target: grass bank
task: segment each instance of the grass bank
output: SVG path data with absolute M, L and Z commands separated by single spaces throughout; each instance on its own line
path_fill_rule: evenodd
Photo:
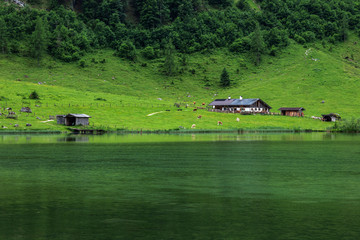
M 84 57 L 85 67 L 81 67 L 78 63 L 63 63 L 50 58 L 44 59 L 40 68 L 35 60 L 14 55 L 0 55 L 0 125 L 2 130 L 26 130 L 67 131 L 66 127 L 49 120 L 49 116 L 71 113 L 84 113 L 91 116 L 90 127 L 112 131 L 125 130 L 146 131 L 180 129 L 189 130 L 194 123 L 196 130 L 253 129 L 276 130 L 326 130 L 334 124 L 311 119 L 311 116 L 319 116 L 333 112 L 340 114 L 344 120 L 360 116 L 360 96 L 356 91 L 360 86 L 360 65 L 357 61 L 360 57 L 360 51 L 354 43 L 358 39 L 352 36 L 348 42 L 338 46 L 314 44 L 303 47 L 293 43 L 279 55 L 274 57 L 266 56 L 259 67 L 253 66 L 250 56 L 230 53 L 225 50 L 209 53 L 188 55 L 186 62 L 178 65 L 182 73 L 171 77 L 165 76 L 162 72 L 163 58 L 149 61 L 140 58 L 135 62 L 126 61 L 113 56 L 112 50 L 103 50 L 95 52 Z M 277 112 L 279 107 L 302 107 L 306 109 L 304 118 L 266 115 L 239 115 L 209 112 L 204 109 L 192 110 L 219 98 L 225 98 L 229 96 L 236 98 L 241 95 L 246 98 L 260 98 L 273 107 L 272 111 Z M 228 71 L 233 85 L 229 88 L 219 88 L 219 78 L 224 66 Z M 16 112 L 17 119 L 6 119 L 9 107 Z M 33 90 L 41 97 L 37 100 L 32 100 L 28 97 Z M 20 108 L 31 107 L 32 113 L 21 113 Z M 173 103 L 181 103 L 181 112 Z M 222 126 L 217 125 L 218 121 L 224 122 Z M 26 127 L 27 122 L 33 126 Z M 240 121 L 235 121 L 238 116 Z

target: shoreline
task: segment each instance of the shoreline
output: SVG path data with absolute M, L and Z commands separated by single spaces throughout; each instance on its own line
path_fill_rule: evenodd
M 0 133 L 0 135 L 5 135 L 24 134 L 31 134 L 29 135 L 35 134 L 60 134 L 67 133 L 67 132 L 52 130 L 45 131 L 41 130 L 28 130 L 30 131 L 24 130 L 9 130 L 11 131 L 5 130 L 1 130 Z
M 207 129 L 201 130 L 202 129 L 194 130 L 143 130 L 117 130 L 116 131 L 110 130 L 109 131 L 103 130 L 101 134 L 83 133 L 77 133 L 73 131 L 47 130 L 28 130 L 30 131 L 24 130 L 0 130 L 0 135 L 11 135 L 22 134 L 20 135 L 27 134 L 31 135 L 42 134 L 57 134 L 80 135 L 93 135 L 116 134 L 220 134 L 235 133 L 239 134 L 250 133 L 302 133 L 325 132 L 337 132 L 339 131 L 322 130 L 318 130 L 306 129 L 302 130 L 294 129 L 231 129 L 211 130 Z

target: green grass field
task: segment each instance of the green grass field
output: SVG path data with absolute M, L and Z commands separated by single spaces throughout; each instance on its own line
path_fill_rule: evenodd
M 185 64 L 178 64 L 183 73 L 172 77 L 165 76 L 161 71 L 162 59 L 147 61 L 140 58 L 134 63 L 113 56 L 113 50 L 102 50 L 87 55 L 82 59 L 85 63 L 85 68 L 80 67 L 79 63 L 65 63 L 46 57 L 39 67 L 34 59 L 10 55 L 0 55 L 0 103 L 1 109 L 0 126 L 5 126 L 7 130 L 65 130 L 66 128 L 48 120 L 50 115 L 73 113 L 84 113 L 91 116 L 90 127 L 114 130 L 118 129 L 139 130 L 156 130 L 177 129 L 181 126 L 188 130 L 195 123 L 197 129 L 304 129 L 324 130 L 333 125 L 309 117 L 334 112 L 347 119 L 358 118 L 360 114 L 359 77 L 360 73 L 359 68 L 360 51 L 354 37 L 346 43 L 334 46 L 317 44 L 310 45 L 305 48 L 293 43 L 279 55 L 275 57 L 266 56 L 259 67 L 254 66 L 249 56 L 230 53 L 225 49 L 210 53 L 189 55 Z M 194 101 L 198 107 L 203 101 L 206 105 L 216 98 L 239 97 L 248 98 L 260 98 L 273 107 L 272 112 L 278 112 L 279 107 L 302 107 L 306 109 L 304 118 L 298 118 L 281 116 L 241 115 L 208 112 L 204 108 L 193 113 Z M 232 88 L 219 89 L 219 78 L 224 67 L 228 70 L 232 83 Z M 17 119 L 6 119 L 7 107 L 11 107 L 17 114 Z M 22 106 L 29 106 L 34 113 L 28 114 L 19 112 Z M 40 96 L 40 100 L 32 100 L 27 97 L 35 90 Z M 182 103 L 182 111 L 178 111 L 173 103 Z M 224 126 L 218 126 L 216 121 L 222 121 Z M 25 127 L 26 123 L 31 123 L 32 127 Z M 197 115 L 202 115 L 202 119 L 197 119 Z M 17 129 L 13 124 L 20 124 Z M 185 108 L 185 103 L 191 106 Z M 240 121 L 235 121 L 238 116 Z

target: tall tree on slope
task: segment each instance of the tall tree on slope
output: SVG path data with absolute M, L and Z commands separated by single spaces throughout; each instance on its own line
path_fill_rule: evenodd
M 261 30 L 258 22 L 256 25 L 254 32 L 252 33 L 251 40 L 251 50 L 255 59 L 255 64 L 258 65 L 260 64 L 262 55 L 264 53 L 264 49 L 265 45 Z
M 3 54 L 4 54 L 7 47 L 8 40 L 8 36 L 5 20 L 2 18 L 0 18 L 0 48 Z
M 32 53 L 33 57 L 37 59 L 38 65 L 40 64 L 40 61 L 46 51 L 48 44 L 48 40 L 47 33 L 46 29 L 47 29 L 46 23 L 44 21 L 41 17 L 37 17 L 36 24 L 34 32 L 33 31 L 31 39 L 32 47 Z

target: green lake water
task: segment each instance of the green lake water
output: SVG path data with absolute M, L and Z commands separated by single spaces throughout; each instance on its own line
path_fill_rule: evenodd
M 360 135 L 310 133 L 306 134 L 181 135 L 105 135 L 101 136 L 21 135 L 0 135 L 0 240 L 59 240 L 176 239 L 313 240 L 360 240 Z

